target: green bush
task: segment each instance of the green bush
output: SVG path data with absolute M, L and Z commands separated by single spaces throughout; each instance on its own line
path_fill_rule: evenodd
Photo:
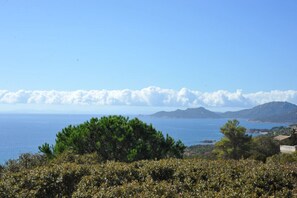
M 214 145 L 210 144 L 211 145 L 193 145 L 186 148 L 184 152 L 184 157 L 189 158 L 194 158 L 211 159 L 216 159 L 216 155 L 213 153 L 214 147 Z
M 131 163 L 108 161 L 105 163 L 99 163 L 89 155 L 87 156 L 76 156 L 72 162 L 52 161 L 47 165 L 36 167 L 32 169 L 22 169 L 16 172 L 12 171 L 7 171 L 2 174 L 0 178 L 0 197 L 130 197 L 233 197 L 294 197 L 297 192 L 297 165 L 275 163 L 271 161 L 266 163 L 252 160 L 216 160 L 212 161 L 197 159 L 167 159 L 156 161 L 139 161 Z M 81 159 L 88 159 L 91 164 L 81 163 Z
M 252 137 L 246 134 L 246 128 L 243 127 L 239 125 L 239 121 L 237 120 L 228 120 L 228 121 L 225 125 L 221 127 L 221 133 L 224 135 L 222 139 L 215 144 L 215 147 L 213 151 L 219 158 L 226 159 L 237 159 L 245 158 L 249 157 L 250 153 L 250 147 L 251 139 Z
M 264 136 L 257 136 L 259 137 L 254 137 L 252 140 L 251 154 L 250 158 L 252 159 L 259 160 L 265 162 L 267 158 L 277 154 L 281 152 L 280 151 L 279 142 L 275 141 L 272 137 Z
M 18 171 L 22 169 L 29 169 L 44 165 L 48 162 L 45 156 L 40 154 L 23 153 L 25 154 L 21 154 L 18 159 L 8 160 L 2 168 L 3 169 L 2 171 L 6 170 L 11 171 Z
M 161 132 L 154 129 L 152 125 L 148 125 L 136 118 L 130 120 L 122 116 L 107 116 L 109 117 L 93 118 L 91 120 L 77 126 L 69 126 L 65 128 L 57 134 L 56 142 L 53 147 L 46 143 L 38 148 L 39 150 L 45 154 L 49 158 L 60 155 L 67 150 L 77 154 L 97 153 L 100 159 L 104 161 L 109 160 L 113 160 L 129 162 L 138 160 L 149 159 L 160 159 L 170 157 L 174 157 L 181 158 L 185 147 L 181 141 L 176 141 L 168 135 L 166 135 L 166 139 Z
M 88 174 L 87 170 L 84 166 L 80 166 L 76 164 L 65 163 L 61 165 L 47 166 L 38 167 L 29 171 L 25 170 L 15 173 L 10 172 L 3 175 L 2 176 L 0 184 L 0 197 L 14 197 L 17 195 L 21 197 L 56 197 L 57 195 L 62 196 L 66 196 L 70 197 L 75 188 L 77 184 L 81 179 L 82 175 Z
M 269 163 L 273 163 L 288 164 L 292 163 L 297 165 L 297 152 L 295 152 L 292 154 L 281 153 L 277 155 L 274 155 L 268 158 L 267 161 Z

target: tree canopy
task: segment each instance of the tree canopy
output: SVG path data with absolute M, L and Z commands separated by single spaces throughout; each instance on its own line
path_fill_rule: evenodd
M 82 124 L 75 126 L 70 125 L 56 135 L 56 143 L 52 146 L 46 143 L 39 147 L 39 150 L 47 155 L 48 157 L 57 156 L 66 151 L 71 151 L 78 154 L 97 153 L 102 160 L 133 161 L 145 159 L 159 159 L 169 157 L 174 157 L 181 158 L 185 147 L 183 143 L 180 140 L 176 141 L 171 137 L 169 135 L 163 136 L 162 132 L 156 130 L 151 124 L 149 125 L 136 118 L 132 119 L 121 116 L 107 116 L 109 117 L 93 118 Z
M 251 144 L 252 146 L 251 150 L 251 154 L 250 158 L 258 160 L 265 162 L 267 158 L 277 154 L 281 151 L 280 150 L 279 143 L 272 138 L 268 136 L 257 136 L 259 137 L 254 137 Z
M 226 159 L 236 159 L 245 158 L 249 156 L 251 137 L 252 136 L 247 135 L 246 132 L 246 128 L 243 127 L 239 125 L 239 121 L 237 120 L 230 120 L 222 127 L 221 128 L 221 132 L 224 136 L 221 140 L 216 143 L 215 146 L 214 152 L 218 155 L 218 157 Z

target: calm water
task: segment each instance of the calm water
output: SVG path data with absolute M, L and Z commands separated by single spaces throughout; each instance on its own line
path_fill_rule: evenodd
M 0 142 L 0 163 L 4 163 L 7 159 L 17 158 L 19 154 L 29 152 L 33 153 L 38 152 L 38 146 L 46 142 L 51 144 L 54 143 L 56 133 L 65 127 L 71 124 L 78 124 L 88 120 L 92 117 L 101 117 L 98 115 L 26 115 L 15 114 L 8 115 L 0 114 L 0 133 L 1 137 Z M 155 128 L 161 131 L 165 134 L 167 133 L 174 138 L 182 140 L 187 145 L 199 144 L 202 140 L 219 140 L 222 136 L 219 131 L 220 128 L 228 119 L 178 119 L 156 118 L 145 116 L 139 116 L 140 119 L 147 123 L 152 123 Z M 285 125 L 278 123 L 271 123 L 249 122 L 244 120 L 240 120 L 242 126 L 249 128 L 260 128 L 258 129 L 271 128 L 276 126 Z

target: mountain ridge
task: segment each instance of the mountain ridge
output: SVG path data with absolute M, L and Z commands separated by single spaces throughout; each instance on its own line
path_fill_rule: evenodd
M 203 107 L 200 107 L 196 108 L 188 108 L 185 110 L 178 109 L 174 111 L 170 112 L 164 111 L 156 112 L 158 113 L 153 114 L 153 116 L 158 117 L 172 117 L 171 114 L 173 113 L 175 118 L 206 118 L 204 117 L 211 118 L 220 118 L 220 116 L 216 113 L 208 110 Z
M 174 111 L 163 111 L 157 112 L 151 115 L 152 116 L 156 117 L 179 118 L 193 118 L 197 119 L 202 118 L 231 118 L 236 119 L 240 118 L 254 121 L 269 122 L 280 122 L 297 123 L 297 105 L 287 102 L 283 102 L 275 101 L 273 102 L 265 103 L 261 105 L 256 106 L 252 108 L 238 111 L 228 111 L 223 113 L 219 113 L 208 110 L 204 107 L 192 108 L 187 108 L 186 110 L 182 110 L 178 109 Z

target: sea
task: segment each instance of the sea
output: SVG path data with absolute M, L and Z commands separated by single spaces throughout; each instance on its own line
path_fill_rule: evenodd
M 25 153 L 38 153 L 38 146 L 39 146 L 46 142 L 52 144 L 55 142 L 56 134 L 68 125 L 76 125 L 84 122 L 93 117 L 100 117 L 104 115 L 88 115 L 84 114 L 80 115 L 76 114 L 71 115 L 63 114 L 0 114 L 0 164 L 4 164 L 8 159 L 17 159 L 20 154 Z M 148 116 L 137 116 L 126 116 L 132 118 L 137 117 L 141 120 L 149 124 L 151 124 L 165 135 L 167 134 L 171 136 L 176 140 L 180 140 L 187 146 L 199 144 L 203 144 L 203 140 L 213 140 L 218 141 L 223 136 L 220 132 L 220 127 L 226 123 L 228 119 L 186 119 L 164 118 L 159 118 Z M 240 119 L 240 124 L 248 129 L 252 128 L 263 129 L 269 129 L 276 126 L 286 126 L 286 124 L 280 123 L 272 123 L 254 122 Z

